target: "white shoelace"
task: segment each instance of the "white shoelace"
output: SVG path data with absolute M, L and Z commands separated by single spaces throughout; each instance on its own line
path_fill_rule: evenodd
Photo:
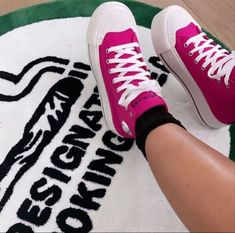
M 143 58 L 142 54 L 135 51 L 135 47 L 139 47 L 138 43 L 134 42 L 135 43 L 130 43 L 122 45 L 111 47 L 106 52 L 114 52 L 116 53 L 113 59 L 106 60 L 109 63 L 113 63 L 117 64 L 116 67 L 109 70 L 109 74 L 120 73 L 117 77 L 112 80 L 113 84 L 123 82 L 123 84 L 119 86 L 116 90 L 117 93 L 124 91 L 121 96 L 119 100 L 118 104 L 126 108 L 127 108 L 131 101 L 135 99 L 140 94 L 147 91 L 151 91 L 155 93 L 160 96 L 160 87 L 156 80 L 149 80 L 150 75 L 149 71 L 147 71 L 142 67 L 146 66 L 146 63 L 141 61 Z M 140 81 L 137 86 L 130 83 L 135 80 Z M 132 55 L 128 58 L 120 58 L 125 54 Z M 129 72 L 134 72 L 137 74 L 131 75 L 125 75 Z M 127 64 L 131 64 L 127 67 L 123 67 Z
M 203 64 L 201 68 L 203 70 L 210 64 L 212 65 L 208 71 L 208 76 L 213 79 L 219 80 L 220 82 L 222 77 L 224 77 L 224 82 L 227 87 L 229 87 L 229 78 L 233 68 L 234 68 L 235 64 L 235 54 L 233 51 L 230 55 L 227 50 L 223 49 L 222 50 L 220 45 L 214 45 L 212 39 L 205 39 L 206 34 L 202 32 L 202 33 L 199 34 L 191 38 L 186 41 L 185 46 L 186 47 L 191 43 L 193 43 L 195 48 L 190 51 L 189 54 L 191 56 L 196 52 L 200 53 L 199 54 L 195 59 L 195 63 L 197 64 L 202 58 L 205 58 L 205 62 Z M 206 51 L 203 50 L 207 48 L 211 48 Z M 218 61 L 216 60 L 220 58 Z

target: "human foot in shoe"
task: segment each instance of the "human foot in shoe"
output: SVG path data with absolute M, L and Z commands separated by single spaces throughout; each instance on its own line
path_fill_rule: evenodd
M 165 65 L 180 82 L 191 98 L 194 105 L 201 120 L 205 125 L 213 128 L 217 128 L 235 122 L 235 56 L 230 52 L 221 48 L 221 46 L 216 44 L 213 40 L 208 38 L 206 34 L 202 32 L 201 28 L 195 20 L 182 8 L 178 6 L 169 6 L 154 17 L 151 28 L 153 44 L 157 54 Z
M 93 72 L 97 82 L 102 104 L 104 117 L 109 128 L 116 133 L 123 137 L 131 138 L 135 138 L 135 127 L 136 121 L 143 113 L 152 108 L 158 106 L 164 106 L 167 112 L 166 102 L 161 97 L 159 84 L 154 80 L 150 80 L 150 74 L 142 56 L 137 37 L 137 28 L 134 17 L 128 8 L 123 4 L 116 2 L 109 2 L 101 5 L 94 12 L 90 20 L 88 28 L 87 37 L 90 60 Z

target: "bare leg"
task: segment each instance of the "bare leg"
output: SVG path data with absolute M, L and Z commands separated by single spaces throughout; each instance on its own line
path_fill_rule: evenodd
M 199 140 L 180 127 L 174 124 L 166 124 L 157 128 L 150 132 L 146 139 L 145 148 L 148 160 L 153 173 L 162 190 L 170 203 L 186 227 L 191 231 L 212 231 L 216 232 L 235 231 L 235 163 L 226 158 L 221 154 Z

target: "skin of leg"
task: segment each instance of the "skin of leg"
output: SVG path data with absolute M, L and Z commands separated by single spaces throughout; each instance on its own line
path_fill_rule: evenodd
M 147 137 L 145 145 L 145 149 L 149 164 L 154 175 L 158 183 L 169 202 L 181 220 L 190 231 L 204 232 L 208 231 L 219 232 L 225 232 L 229 231 L 235 232 L 235 163 L 193 136 L 188 132 L 177 125 L 169 123 L 161 126 L 151 131 Z

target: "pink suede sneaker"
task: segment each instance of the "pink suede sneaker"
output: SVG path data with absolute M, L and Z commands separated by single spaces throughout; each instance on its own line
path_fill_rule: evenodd
M 165 9 L 155 16 L 152 22 L 152 39 L 156 52 L 165 65 L 180 82 L 184 88 L 189 94 L 196 108 L 198 114 L 201 120 L 205 125 L 213 128 L 217 128 L 235 122 L 235 58 L 234 54 L 222 48 L 210 39 L 202 32 L 201 28 L 195 20 L 182 8 L 178 6 L 170 6 Z
M 150 74 L 141 53 L 137 37 L 137 28 L 134 17 L 129 9 L 121 3 L 115 2 L 109 2 L 101 5 L 96 9 L 91 18 L 89 23 L 87 35 L 88 46 L 90 59 L 94 75 L 97 81 L 99 91 L 105 119 L 108 126 L 111 130 L 122 137 L 135 138 L 135 124 L 138 117 L 151 108 L 158 106 L 165 106 L 167 110 L 166 102 L 161 98 L 159 84 L 154 80 L 150 80 Z

